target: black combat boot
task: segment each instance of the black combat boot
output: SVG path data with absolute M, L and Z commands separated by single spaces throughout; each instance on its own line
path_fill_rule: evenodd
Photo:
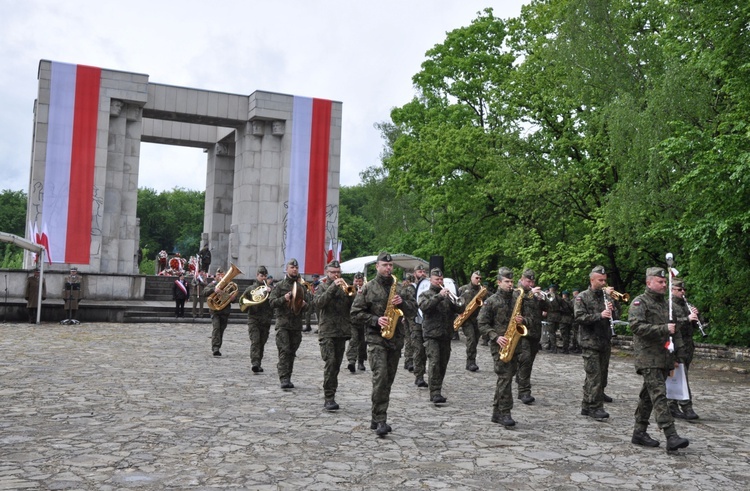
M 589 410 L 588 416 L 598 420 L 601 420 L 609 418 L 609 413 L 608 413 L 602 408 L 599 408 L 595 409 Z
M 428 384 L 424 381 L 423 377 L 417 377 L 415 381 L 415 385 L 418 387 L 428 387 Z
M 294 388 L 294 384 L 289 380 L 291 379 L 283 379 L 281 382 L 280 387 L 283 389 L 290 389 Z
M 631 442 L 634 444 L 649 447 L 659 447 L 660 442 L 650 437 L 646 431 L 639 430 L 635 430 L 632 437 Z
M 679 437 L 676 433 L 667 437 L 667 452 L 675 451 L 681 448 L 686 448 L 689 444 L 689 440 L 684 438 Z
M 492 422 L 500 424 L 507 427 L 515 426 L 516 422 L 512 418 L 510 414 L 503 414 L 495 413 L 492 417 Z
M 379 423 L 378 423 L 373 420 L 371 422 L 370 429 L 372 430 L 376 430 L 378 427 Z M 386 423 L 384 423 L 386 428 L 387 433 L 390 433 L 392 430 L 391 426 Z
M 692 407 L 688 407 L 682 410 L 685 419 L 690 420 L 695 420 L 699 419 L 699 416 L 693 411 Z
M 357 366 L 357 369 L 360 371 L 364 371 L 366 370 L 365 366 L 363 362 L 359 362 Z
M 339 405 L 335 402 L 336 401 L 332 399 L 330 400 L 326 400 L 324 404 L 324 409 L 331 411 L 337 410 L 339 409 Z
M 348 369 L 351 373 L 355 373 L 356 369 L 355 367 L 355 363 L 351 362 L 352 363 L 349 363 L 347 367 Z
M 381 437 L 382 437 L 388 434 L 391 430 L 390 426 L 388 425 L 384 422 L 380 422 L 377 426 L 376 430 L 375 430 L 377 435 Z
M 611 403 L 613 402 L 613 398 L 609 396 L 608 395 L 603 393 L 602 397 L 603 401 L 607 403 Z

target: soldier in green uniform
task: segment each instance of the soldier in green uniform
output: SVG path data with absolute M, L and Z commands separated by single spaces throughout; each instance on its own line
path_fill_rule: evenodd
M 228 320 L 231 313 L 231 304 L 237 296 L 237 292 L 234 292 L 224 307 L 218 310 L 210 309 L 212 324 L 212 334 L 211 338 L 213 357 L 222 357 L 220 350 L 223 343 L 223 335 L 228 325 Z M 218 267 L 213 281 L 203 289 L 203 296 L 208 297 L 215 293 L 221 293 L 222 289 L 218 288 L 221 281 L 224 276 L 223 270 Z
M 574 301 L 574 317 L 579 326 L 579 343 L 582 349 L 582 354 L 586 376 L 583 388 L 583 396 L 581 408 L 581 414 L 599 420 L 607 419 L 609 415 L 603 408 L 603 402 L 612 402 L 611 398 L 604 393 L 608 378 L 608 369 L 611 353 L 611 343 L 612 331 L 610 322 L 618 315 L 614 309 L 614 303 L 609 300 L 605 302 L 605 296 L 609 297 L 613 289 L 606 286 L 607 280 L 606 269 L 602 266 L 595 266 L 590 273 L 590 285 L 588 289 L 578 295 Z
M 289 389 L 294 388 L 291 378 L 293 371 L 294 360 L 302 339 L 302 331 L 307 309 L 311 308 L 312 296 L 304 285 L 300 281 L 298 260 L 290 259 L 286 265 L 286 276 L 282 281 L 275 285 L 269 296 L 269 301 L 276 314 L 276 341 L 278 352 L 278 361 L 277 366 L 281 389 Z M 295 282 L 298 297 L 302 294 L 302 308 L 296 313 L 292 304 L 293 299 L 292 293 Z
M 571 329 L 570 344 L 571 344 L 570 351 L 571 353 L 580 354 L 582 353 L 582 349 L 580 348 L 578 340 L 580 331 L 580 327 L 578 323 L 574 319 L 572 323 Z M 571 302 L 574 303 L 576 297 L 580 294 L 580 290 L 574 289 L 571 295 Z M 574 309 L 574 307 L 571 308 Z
M 352 321 L 351 337 L 346 354 L 348 362 L 348 370 L 354 374 L 356 370 L 365 371 L 364 361 L 367 361 L 367 345 L 365 335 L 365 326 Z M 358 272 L 354 275 L 353 284 L 356 290 L 357 295 L 361 294 L 364 283 L 364 275 Z
M 570 352 L 572 328 L 574 309 L 573 301 L 570 296 L 570 294 L 566 289 L 562 293 L 560 308 L 561 306 L 560 317 L 560 330 L 563 344 L 562 348 L 564 354 L 569 354 Z
M 676 333 L 676 325 L 669 321 L 669 311 L 668 300 L 665 296 L 668 287 L 665 270 L 659 267 L 651 267 L 646 270 L 646 291 L 634 299 L 629 310 L 630 327 L 633 333 L 633 344 L 635 355 L 635 367 L 638 374 L 642 376 L 644 381 L 639 396 L 639 402 L 635 412 L 635 422 L 632 443 L 655 448 L 660 443 L 646 433 L 652 411 L 658 424 L 667 438 L 667 451 L 671 452 L 689 446 L 689 441 L 677 434 L 666 396 L 666 378 L 676 366 L 673 354 L 668 349 L 669 339 Z
M 693 340 L 694 326 L 699 320 L 699 312 L 693 306 L 689 307 L 685 299 L 685 289 L 683 280 L 674 277 L 672 284 L 672 306 L 673 318 L 676 324 L 676 330 L 674 338 L 674 343 L 678 362 L 683 364 L 688 387 L 689 399 L 680 401 L 669 400 L 670 411 L 674 417 L 691 420 L 699 419 L 692 406 L 692 395 L 689 385 L 688 373 L 695 351 L 695 345 Z
M 480 336 L 477 321 L 481 308 L 477 308 L 463 323 L 461 328 L 465 336 L 466 352 L 466 369 L 475 373 L 479 368 L 476 362 L 477 348 Z M 469 283 L 460 287 L 457 293 L 464 301 L 464 305 L 468 306 L 469 304 L 480 291 L 482 277 L 480 271 L 474 271 L 471 276 Z
M 505 335 L 510 322 L 510 318 L 516 303 L 519 292 L 513 289 L 513 272 L 510 268 L 501 267 L 498 271 L 497 280 L 498 288 L 497 292 L 486 300 L 480 311 L 478 318 L 478 326 L 480 333 L 491 340 L 490 349 L 494 362 L 494 370 L 497 376 L 496 388 L 493 401 L 493 412 L 491 421 L 507 427 L 515 426 L 516 422 L 511 418 L 511 411 L 513 407 L 512 386 L 512 380 L 518 369 L 517 346 L 516 351 L 510 360 L 506 363 L 499 359 L 500 351 L 508 344 L 509 340 Z M 523 317 L 519 315 L 515 320 L 519 325 L 523 323 Z
M 265 295 L 265 299 L 259 303 L 248 305 L 246 309 L 248 317 L 248 332 L 251 345 L 250 349 L 251 361 L 251 370 L 255 373 L 265 372 L 262 366 L 262 361 L 264 353 L 264 349 L 268 339 L 273 318 L 273 310 L 269 303 L 268 298 L 271 289 L 267 284 L 267 278 L 268 272 L 266 267 L 261 265 L 257 268 L 256 277 L 245 290 L 241 296 L 247 299 L 251 299 L 253 290 L 261 288 Z
M 391 307 L 401 310 L 404 316 L 415 316 L 416 306 L 408 291 L 399 291 L 399 286 L 392 275 L 393 265 L 392 256 L 386 252 L 381 252 L 377 259 L 376 266 L 377 276 L 364 286 L 361 294 L 356 296 L 351 309 L 352 322 L 364 324 L 367 331 L 368 357 L 372 374 L 372 386 L 371 429 L 375 430 L 377 435 L 383 437 L 392 430 L 387 423 L 387 416 L 391 387 L 397 371 L 402 348 L 404 344 L 405 329 L 402 322 L 398 321 L 392 339 L 385 339 L 381 334 L 381 329 L 388 327 L 390 320 L 388 316 L 389 302 Z
M 69 275 L 64 278 L 62 297 L 65 301 L 64 308 L 68 314 L 70 319 L 77 319 L 77 311 L 79 307 L 79 302 L 84 299 L 84 282 L 82 276 L 78 275 L 78 267 L 71 267 Z
M 405 335 L 404 360 L 404 369 L 413 372 L 414 368 L 414 364 L 413 360 L 415 348 L 411 338 L 411 333 L 415 318 L 404 317 Z M 405 289 L 410 290 L 412 296 L 416 297 L 416 290 L 414 285 L 415 277 L 413 274 L 409 273 L 404 276 L 402 283 L 402 287 Z
M 35 269 L 32 276 L 29 276 L 27 279 L 24 298 L 27 300 L 27 308 L 30 324 L 36 324 L 37 318 L 37 309 L 40 307 L 41 301 L 46 299 L 46 280 L 42 280 L 42 296 L 40 300 L 39 295 L 39 287 L 40 273 L 39 269 Z
M 547 343 L 545 348 L 553 353 L 557 353 L 557 333 L 560 328 L 560 324 L 562 308 L 562 298 L 557 292 L 557 284 L 551 284 L 548 288 L 548 295 L 546 311 L 547 328 L 548 336 Z
M 420 312 L 418 311 L 411 326 L 411 342 L 414 349 L 412 360 L 413 372 L 415 376 L 415 382 L 416 387 L 425 388 L 429 386 L 424 379 L 424 375 L 426 371 L 426 354 L 422 329 L 423 319 Z M 421 282 L 429 280 L 425 271 L 424 267 L 420 265 L 415 269 L 415 273 L 414 297 L 416 301 L 418 291 Z
M 535 286 L 535 272 L 530 269 L 526 269 L 519 280 L 518 287 L 523 289 L 525 297 L 522 308 L 523 323 L 528 331 L 528 335 L 521 338 L 517 352 L 518 360 L 518 370 L 516 376 L 516 380 L 518 387 L 518 397 L 523 403 L 528 405 L 533 403 L 535 399 L 531 394 L 531 373 L 536 356 L 540 348 L 540 341 L 542 333 L 542 311 L 546 302 L 539 297 L 541 288 Z
M 346 283 L 341 277 L 341 264 L 334 259 L 325 267 L 325 273 L 327 280 L 319 285 L 315 293 L 313 303 L 319 316 L 318 334 L 321 356 L 324 362 L 324 376 L 323 380 L 324 398 L 324 409 L 331 411 L 339 409 L 339 405 L 335 400 L 335 396 L 338 385 L 338 376 L 343 359 L 347 340 L 351 338 L 352 325 L 350 311 L 356 292 L 349 293 L 346 289 Z
M 430 272 L 430 288 L 421 294 L 418 305 L 422 311 L 424 319 L 422 328 L 425 342 L 425 350 L 429 361 L 428 376 L 428 383 L 430 394 L 430 402 L 437 404 L 446 402 L 446 398 L 442 394 L 442 387 L 451 352 L 451 341 L 454 333 L 453 322 L 455 315 L 464 311 L 464 305 L 457 302 L 451 298 L 449 290 L 443 288 L 443 274 L 440 268 L 433 268 Z

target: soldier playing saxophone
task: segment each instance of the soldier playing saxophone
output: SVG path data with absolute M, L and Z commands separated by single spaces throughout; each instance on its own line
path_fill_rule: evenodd
M 479 313 L 478 322 L 479 333 L 490 338 L 490 348 L 494 363 L 494 369 L 497 376 L 496 388 L 493 403 L 493 412 L 491 421 L 507 427 L 515 426 L 516 422 L 511 418 L 511 411 L 513 407 L 512 386 L 512 381 L 518 369 L 518 359 L 515 355 L 506 363 L 500 360 L 499 352 L 509 343 L 509 339 L 505 336 L 510 321 L 510 317 L 516 301 L 515 297 L 521 293 L 513 290 L 513 270 L 502 266 L 498 271 L 497 280 L 498 288 L 497 292 L 486 300 Z M 517 325 L 522 325 L 523 317 L 519 314 L 515 320 Z

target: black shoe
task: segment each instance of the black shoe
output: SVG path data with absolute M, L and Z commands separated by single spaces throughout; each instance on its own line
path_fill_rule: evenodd
M 363 362 L 359 362 L 357 365 L 357 369 L 360 371 L 364 371 L 366 370 L 365 366 Z
M 302 329 L 303 332 L 310 332 L 312 330 L 310 326 L 307 327 Z
M 609 396 L 603 393 L 603 394 L 602 398 L 604 402 L 608 403 L 612 403 L 613 401 L 613 399 Z
M 695 420 L 699 419 L 699 417 L 694 411 L 691 407 L 686 409 L 681 412 L 684 414 L 685 419 L 690 420 Z
M 447 400 L 446 398 L 439 394 L 438 394 L 431 397 L 430 402 L 431 402 L 435 404 L 441 404 L 446 402 Z
M 479 368 L 478 367 L 475 363 L 471 363 L 465 368 L 468 370 L 474 372 L 478 371 Z
M 686 448 L 689 444 L 689 440 L 684 438 L 679 437 L 677 434 L 675 434 L 668 437 L 667 442 L 667 451 L 675 451 L 681 448 Z
M 355 363 L 349 363 L 347 367 L 348 369 L 351 373 L 355 373 L 356 369 L 355 367 Z
M 659 447 L 660 442 L 652 438 L 644 431 L 640 431 L 636 430 L 633 434 L 631 441 L 634 444 L 649 447 Z
M 258 367 L 258 372 L 262 373 L 263 371 L 264 373 L 264 369 L 262 367 Z
M 686 416 L 679 408 L 675 407 L 670 407 L 670 411 L 674 419 L 675 418 L 682 419 L 686 419 Z
M 524 404 L 528 405 L 532 404 L 535 400 L 535 398 L 529 394 L 526 394 L 522 396 L 521 395 L 520 399 Z
M 382 437 L 386 435 L 391 431 L 391 427 L 384 422 L 379 422 L 381 423 L 378 423 L 375 431 L 377 435 Z
M 376 430 L 378 427 L 379 423 L 375 422 L 376 421 L 371 421 L 370 429 L 372 430 Z M 392 429 L 391 426 L 386 423 L 385 422 L 385 426 L 388 434 L 389 433 L 393 430 Z
M 220 351 L 217 350 L 213 352 L 213 356 L 216 357 L 221 357 L 222 355 Z
M 556 346 L 554 346 L 553 348 L 552 346 L 551 353 L 556 354 L 558 353 L 558 350 Z
M 282 380 L 280 386 L 283 389 L 290 389 L 294 388 L 294 384 L 288 379 L 284 379 L 286 380 Z
M 261 370 L 259 366 L 253 365 L 251 369 L 254 373 L 259 373 Z
M 418 387 L 428 387 L 428 385 L 424 380 L 424 379 L 420 377 L 415 380 L 415 385 Z
M 564 348 L 562 352 L 564 354 L 570 354 L 570 350 L 568 348 Z
M 590 412 L 591 411 L 587 408 L 582 408 L 581 411 L 581 415 L 585 416 L 589 416 Z
M 510 414 L 506 414 L 502 415 L 498 414 L 493 414 L 492 418 L 492 422 L 500 424 L 507 427 L 515 426 L 516 422 L 512 418 Z
M 608 413 L 602 408 L 596 408 L 598 409 L 589 410 L 588 412 L 590 417 L 599 420 L 601 420 L 609 418 L 609 413 Z
M 339 409 L 339 405 L 334 401 L 336 400 L 326 400 L 324 404 L 324 409 L 331 411 L 337 410 Z

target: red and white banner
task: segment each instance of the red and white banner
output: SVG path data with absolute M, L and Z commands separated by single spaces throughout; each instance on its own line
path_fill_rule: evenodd
M 285 263 L 293 258 L 298 260 L 300 273 L 322 273 L 325 265 L 326 253 L 325 237 L 326 233 L 326 212 L 328 184 L 331 115 L 332 101 L 295 96 L 293 102 L 291 156 L 290 178 L 286 238 Z
M 42 215 L 43 229 L 47 229 L 48 251 L 50 260 L 57 263 L 89 264 L 92 224 L 93 190 L 101 68 L 52 62 L 51 67 L 50 99 Z

